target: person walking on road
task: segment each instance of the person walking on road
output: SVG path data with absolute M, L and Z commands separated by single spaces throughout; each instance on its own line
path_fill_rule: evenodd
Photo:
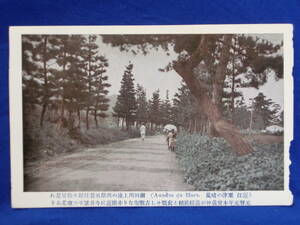
M 143 122 L 140 128 L 140 133 L 142 140 L 143 141 L 144 141 L 146 133 L 146 128 L 144 124 Z
M 168 149 L 172 151 L 176 150 L 175 149 L 176 143 L 176 133 L 174 129 L 172 129 L 167 135 Z

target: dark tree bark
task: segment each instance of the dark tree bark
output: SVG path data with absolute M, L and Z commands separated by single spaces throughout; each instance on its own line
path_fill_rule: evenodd
M 234 121 L 235 105 L 235 100 L 234 102 L 235 96 L 234 97 L 235 89 L 235 80 L 234 65 L 233 68 L 233 76 L 232 81 L 231 94 L 232 92 L 231 101 L 231 117 L 233 123 Z
M 62 85 L 62 95 L 61 108 L 61 112 L 59 121 L 62 125 L 64 119 L 65 109 L 65 86 L 64 88 L 65 78 L 64 78 L 66 71 L 66 52 L 65 48 L 66 48 L 64 44 L 63 51 L 63 68 Z
M 48 89 L 48 85 L 47 68 L 47 56 L 46 58 L 47 52 L 47 48 L 48 36 L 46 35 L 44 36 L 43 49 L 43 76 L 44 80 L 43 89 L 44 94 L 43 99 L 43 105 L 40 118 L 40 127 L 43 127 L 43 123 L 45 114 L 48 104 L 48 94 L 49 96 Z
M 193 130 L 195 134 L 198 130 L 196 129 L 198 129 L 197 126 L 197 119 L 194 119 L 194 129 Z
M 79 129 L 81 126 L 81 114 L 80 109 L 77 109 L 77 112 L 78 124 Z
M 223 90 L 225 77 L 226 77 L 226 68 L 229 60 L 230 52 L 230 48 L 229 46 L 231 45 L 232 35 L 224 35 L 224 40 L 222 49 L 220 55 L 219 63 L 217 67 L 216 74 L 215 74 L 212 86 L 212 100 L 217 106 L 221 105 L 222 101 Z
M 69 110 L 68 125 L 68 127 L 69 131 L 73 129 L 74 128 L 74 124 L 73 111 L 71 110 Z
M 87 108 L 86 111 L 86 119 L 85 117 L 86 123 L 86 127 L 87 131 L 89 128 L 89 108 Z
M 122 130 L 124 130 L 124 118 L 122 118 L 121 127 Z
M 42 107 L 42 109 L 40 119 L 40 127 L 43 127 L 43 123 L 45 115 L 46 109 L 47 109 L 47 105 L 45 102 Z
M 198 46 L 196 51 L 191 56 L 188 61 L 179 61 L 175 62 L 173 66 L 175 70 L 183 79 L 189 88 L 193 96 L 196 98 L 199 105 L 199 109 L 200 113 L 204 113 L 212 124 L 213 127 L 219 135 L 225 139 L 230 144 L 232 148 L 237 154 L 242 155 L 247 154 L 253 151 L 252 147 L 244 140 L 242 136 L 237 129 L 230 123 L 222 118 L 222 115 L 218 105 L 219 105 L 220 99 L 222 95 L 224 79 L 225 79 L 225 70 L 227 65 L 229 54 L 229 46 L 232 36 L 233 35 L 224 35 L 224 44 L 221 52 L 219 64 L 216 71 L 213 84 L 212 97 L 208 96 L 207 91 L 208 88 L 206 84 L 196 79 L 193 75 L 193 69 L 198 65 L 201 60 L 203 56 L 202 55 L 205 51 L 205 36 L 203 36 Z
M 127 118 L 125 119 L 126 125 L 126 130 L 128 131 L 131 127 L 131 122 L 129 118 Z
M 91 90 L 92 92 L 91 85 L 92 87 L 91 81 L 92 83 L 91 78 L 91 53 L 89 48 L 88 57 L 88 72 L 87 70 L 88 74 L 88 92 L 90 97 L 91 95 Z M 88 131 L 89 127 L 89 106 L 87 106 L 86 113 L 86 128 Z M 89 44 L 90 42 L 90 37 L 89 39 Z M 87 103 L 90 104 L 90 102 Z
M 97 129 L 98 127 L 98 121 L 97 114 L 97 110 L 94 110 L 94 119 L 96 127 Z

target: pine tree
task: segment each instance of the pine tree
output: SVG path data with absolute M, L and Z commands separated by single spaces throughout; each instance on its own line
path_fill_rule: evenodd
M 160 112 L 161 106 L 160 92 L 161 91 L 157 90 L 153 92 L 152 97 L 149 101 L 149 120 L 151 124 L 151 130 L 153 130 L 155 125 L 155 127 L 161 125 L 162 121 L 161 114 L 161 110 Z
M 56 113 L 60 110 L 59 117 L 52 121 L 57 121 L 59 126 L 67 127 L 67 124 L 71 130 L 74 126 L 75 118 L 72 114 L 77 113 L 78 127 L 80 127 L 81 119 L 81 111 L 87 109 L 86 119 L 91 109 L 94 115 L 96 126 L 98 125 L 97 117 L 106 117 L 105 111 L 108 109 L 107 88 L 111 85 L 107 82 L 108 78 L 105 74 L 108 63 L 106 58 L 99 54 L 96 42 L 97 37 L 93 35 L 24 35 L 22 39 L 23 73 L 24 105 L 26 110 L 33 107 L 36 103 L 42 106 L 40 121 L 41 127 L 44 120 L 44 116 L 47 109 L 51 110 L 55 109 Z M 64 116 L 68 111 L 68 119 Z M 87 127 L 89 125 L 87 119 Z
M 22 72 L 23 78 L 22 76 L 23 82 L 23 106 L 24 112 L 28 113 L 35 108 L 35 105 L 40 103 L 40 98 L 42 94 L 41 90 L 41 86 L 39 82 L 38 81 L 38 67 L 37 63 L 33 61 L 33 54 L 34 48 L 33 41 L 40 41 L 41 37 L 40 36 L 32 35 L 25 35 L 27 36 L 22 36 Z
M 234 115 L 233 115 L 235 119 L 234 119 L 233 123 L 238 127 L 241 129 L 248 129 L 249 127 L 251 116 L 251 112 L 248 108 L 243 97 L 241 97 L 237 100 L 236 101 L 235 106 Z
M 141 85 L 137 84 L 136 93 L 137 105 L 136 120 L 138 124 L 138 125 L 142 123 L 146 123 L 148 118 L 148 113 L 147 109 L 148 105 L 147 104 L 146 91 Z
M 283 128 L 284 124 L 284 111 L 282 110 L 279 116 L 279 122 L 280 120 L 279 125 L 281 125 Z
M 173 101 L 173 112 L 175 115 L 175 124 L 180 127 L 182 127 L 187 131 L 191 132 L 198 131 L 204 132 L 204 129 L 206 125 L 203 115 L 200 114 L 198 110 L 198 105 L 195 98 L 191 93 L 186 84 L 182 81 L 181 86 L 178 90 L 178 91 L 175 95 Z
M 53 36 L 47 35 L 24 35 L 22 38 L 23 68 L 23 74 L 25 97 L 32 99 L 27 102 L 37 103 L 41 105 L 42 107 L 40 118 L 40 124 L 41 128 L 43 125 L 45 114 L 48 107 L 51 103 L 51 97 L 53 97 L 55 91 L 54 76 L 53 69 L 51 69 L 49 64 L 55 59 L 55 55 L 57 52 L 55 47 L 55 43 L 52 44 Z M 31 88 L 36 88 L 36 94 L 32 95 L 33 94 L 27 91 Z
M 30 111 L 35 108 L 36 104 L 40 103 L 41 92 L 41 88 L 37 78 L 38 76 L 38 67 L 37 63 L 33 61 L 33 55 L 34 47 L 33 43 L 34 41 L 38 41 L 42 40 L 40 36 L 32 35 L 28 35 L 24 36 L 23 34 L 22 39 L 22 72 L 23 78 L 22 76 L 23 82 L 23 102 L 24 112 Z
M 98 65 L 97 66 L 98 52 L 98 45 L 96 44 L 97 36 L 95 35 L 88 35 L 85 39 L 85 43 L 84 43 L 82 52 L 82 56 L 85 62 L 85 69 L 87 80 L 87 90 L 88 96 L 86 106 L 86 120 L 85 118 L 86 124 L 86 128 L 89 129 L 89 115 L 94 99 L 94 93 L 96 88 L 97 90 L 97 87 L 95 87 L 97 74 L 95 71 Z
M 232 47 L 231 51 L 229 55 L 229 62 L 228 64 L 230 68 L 227 67 L 226 73 L 226 77 L 224 81 L 223 94 L 223 115 L 229 119 L 231 119 L 232 123 L 234 123 L 235 107 L 236 99 L 242 96 L 242 94 L 240 91 L 236 90 L 241 87 L 241 78 L 238 76 L 246 71 L 243 62 L 246 58 L 244 54 L 243 53 L 243 46 L 241 46 L 240 42 L 241 36 L 239 35 L 234 35 L 232 39 Z
M 228 70 L 229 76 L 228 74 L 224 82 L 224 84 L 222 98 L 222 106 L 223 116 L 229 120 L 230 120 L 233 124 L 236 118 L 234 117 L 235 113 L 236 104 L 238 100 L 238 99 L 242 97 L 242 92 L 237 89 L 241 87 L 241 79 L 236 75 L 238 75 L 233 67 L 232 69 Z
M 257 128 L 260 129 L 264 129 L 268 126 L 274 123 L 274 119 L 276 119 L 276 113 L 277 115 L 279 109 L 276 106 L 272 100 L 267 98 L 264 94 L 260 92 L 254 99 L 254 123 L 257 123 Z
M 172 124 L 174 123 L 173 118 L 174 118 L 173 114 L 172 107 L 169 97 L 169 92 L 167 89 L 166 94 L 166 96 L 164 101 L 162 101 L 161 107 L 160 112 L 161 110 L 161 119 L 162 125 L 165 125 L 170 123 Z
M 59 67 L 60 68 L 55 71 L 55 85 L 57 89 L 56 96 L 58 100 L 57 102 L 58 108 L 60 108 L 59 120 L 58 123 L 62 126 L 65 120 L 66 98 L 66 88 L 67 84 L 70 80 L 69 81 L 68 71 L 67 71 L 70 65 L 70 61 L 68 61 L 72 58 L 70 55 L 70 48 L 71 46 L 69 42 L 70 42 L 70 35 L 54 35 L 55 39 L 57 43 L 58 48 L 56 58 L 56 62 Z
M 82 54 L 82 47 L 84 43 L 84 37 L 80 35 L 72 35 L 69 40 L 68 45 L 68 66 L 65 72 L 64 96 L 66 104 L 65 104 L 69 112 L 69 118 L 68 120 L 69 124 L 69 128 L 71 129 L 73 128 L 75 119 L 73 117 L 73 113 L 76 112 L 78 119 L 78 127 L 80 127 L 81 121 L 81 111 L 89 104 L 88 100 L 89 96 L 88 96 L 86 80 L 87 80 L 85 71 L 84 70 L 84 62 L 81 56 Z
M 96 56 L 95 72 L 94 70 L 95 76 L 95 81 L 94 87 L 95 85 L 95 90 L 93 102 L 94 119 L 95 121 L 96 127 L 98 127 L 98 117 L 103 118 L 104 118 L 108 116 L 105 112 L 108 110 L 109 106 L 108 101 L 109 103 L 109 99 L 107 97 L 108 92 L 107 88 L 111 86 L 108 82 L 108 77 L 109 76 L 105 75 L 106 70 L 106 67 L 108 67 L 108 60 L 103 56 L 98 56 L 97 58 Z
M 134 64 L 130 63 L 129 64 L 124 72 L 121 82 L 121 86 L 115 107 L 113 108 L 115 116 L 122 119 L 122 129 L 124 128 L 123 125 L 125 120 L 126 124 L 126 128 L 128 131 L 131 125 L 135 120 L 136 115 L 137 105 L 135 94 L 134 82 L 134 78 L 132 73 L 133 65 Z

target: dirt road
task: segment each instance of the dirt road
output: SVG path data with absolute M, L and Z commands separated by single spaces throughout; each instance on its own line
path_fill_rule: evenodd
M 175 153 L 168 151 L 163 136 L 154 136 L 152 137 L 147 137 L 145 141 L 138 139 L 133 139 L 83 150 L 72 154 L 55 158 L 39 166 L 35 171 L 28 184 L 25 185 L 25 191 L 190 191 L 194 188 L 184 182 L 183 172 L 180 170 L 175 157 Z

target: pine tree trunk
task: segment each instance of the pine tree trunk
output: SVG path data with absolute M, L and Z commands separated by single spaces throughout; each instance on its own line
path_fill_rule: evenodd
M 96 128 L 98 128 L 98 123 L 97 114 L 97 110 L 94 110 L 94 117 Z
M 62 103 L 61 107 L 60 120 L 62 122 L 64 118 L 65 110 L 64 103 Z
M 68 125 L 69 130 L 71 130 L 75 127 L 74 126 L 73 111 L 72 113 L 71 109 L 69 112 Z
M 79 109 L 77 110 L 78 124 L 79 129 L 81 126 L 81 114 Z
M 206 96 L 204 96 L 198 100 L 199 106 L 200 104 L 200 109 L 203 110 L 203 108 L 206 115 L 207 115 L 210 121 L 211 121 L 214 128 L 218 133 L 221 136 L 226 139 L 231 146 L 232 146 L 233 150 L 242 155 L 245 154 L 249 153 L 253 151 L 251 146 L 246 142 L 243 139 L 243 138 L 236 127 L 232 124 L 228 122 L 221 117 L 221 114 L 217 106 L 213 104 L 211 100 Z
M 219 103 L 221 102 L 221 98 L 222 94 L 226 68 L 229 56 L 229 46 L 231 42 L 232 35 L 224 35 L 224 45 L 221 52 L 220 57 L 219 63 L 216 72 L 215 79 L 213 85 L 212 98 L 208 96 L 207 91 L 207 85 L 198 80 L 193 76 L 193 70 L 199 63 L 202 58 L 201 58 L 205 51 L 206 46 L 204 41 L 206 36 L 203 36 L 195 53 L 190 57 L 189 61 L 185 62 L 177 61 L 173 66 L 175 70 L 184 80 L 190 90 L 192 94 L 197 100 L 199 107 L 199 112 L 204 113 L 212 124 L 214 130 L 230 144 L 234 152 L 240 155 L 248 154 L 253 151 L 252 147 L 244 140 L 242 136 L 234 125 L 228 122 L 222 118 L 222 114 L 219 108 Z
M 207 128 L 207 135 L 211 137 L 217 137 L 219 136 L 215 128 L 214 127 L 213 122 L 209 120 L 208 119 Z
M 47 104 L 45 102 L 42 107 L 42 109 L 40 119 L 40 127 L 43 127 L 43 123 L 45 114 L 47 108 Z
M 233 124 L 234 122 L 234 118 L 235 106 L 234 102 L 235 104 L 234 98 L 235 100 L 235 95 L 234 97 L 235 91 L 235 73 L 234 58 L 233 59 L 233 70 L 232 79 L 231 94 L 232 94 L 231 99 L 231 118 Z
M 122 118 L 121 127 L 122 130 L 124 130 L 124 118 Z
M 62 76 L 62 97 L 61 108 L 61 112 L 59 122 L 61 124 L 63 124 L 65 107 L 65 95 L 64 84 L 65 80 L 64 77 L 66 72 L 66 59 L 65 61 L 66 55 L 65 47 L 64 45 L 63 60 L 63 74 L 64 76 Z M 61 126 L 60 128 L 62 128 Z
M 43 127 L 44 117 L 45 119 L 45 114 L 48 104 L 48 85 L 47 68 L 47 56 L 46 58 L 47 52 L 47 48 L 48 36 L 46 35 L 44 36 L 43 49 L 43 79 L 44 77 L 43 92 L 44 96 L 43 97 L 43 108 L 41 113 L 40 122 L 40 126 Z
M 91 76 L 91 53 L 89 48 L 88 50 L 88 72 L 87 70 L 88 74 L 88 95 L 90 99 L 91 95 L 91 90 L 92 92 L 91 85 L 92 87 L 91 81 L 92 83 Z M 88 131 L 89 127 L 89 109 L 90 103 L 88 100 L 88 104 L 86 112 L 86 128 Z M 90 35 L 88 39 L 89 41 L 89 45 L 90 43 Z
M 126 125 L 126 130 L 128 131 L 130 127 L 130 122 L 128 118 L 125 119 Z
M 201 135 L 205 135 L 206 133 L 205 127 L 205 123 L 201 123 Z
M 189 123 L 188 128 L 189 133 L 192 133 L 192 120 L 189 120 L 188 125 Z
M 208 118 L 211 123 L 213 127 L 221 137 L 225 138 L 230 145 L 231 145 L 233 149 L 236 153 L 241 155 L 249 153 L 253 151 L 252 147 L 246 142 L 243 139 L 237 128 L 234 127 L 234 125 L 228 122 L 222 118 L 222 115 L 219 109 L 213 102 L 206 94 L 203 94 L 199 95 L 198 93 L 197 100 L 199 107 L 200 113 L 204 112 Z
M 87 108 L 86 111 L 86 120 L 85 118 L 86 122 L 86 128 L 88 131 L 89 127 L 89 108 Z
M 48 85 L 47 68 L 47 56 L 46 58 L 47 52 L 47 47 L 48 35 L 44 36 L 43 49 L 43 76 L 44 80 L 43 89 L 43 107 L 41 112 L 40 121 L 40 127 L 43 127 L 43 123 L 45 114 L 48 104 Z

